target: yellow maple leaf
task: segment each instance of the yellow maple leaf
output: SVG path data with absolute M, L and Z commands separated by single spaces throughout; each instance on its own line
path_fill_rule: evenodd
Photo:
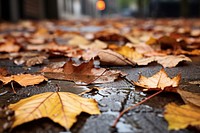
M 14 81 L 18 83 L 22 86 L 25 86 L 37 84 L 45 80 L 46 81 L 47 81 L 47 77 L 46 79 L 43 75 L 38 75 L 24 74 L 20 74 L 18 75 L 13 75 L 5 77 L 0 75 L 0 81 L 4 82 L 3 83 L 3 84 L 7 84 L 12 81 Z
M 68 129 L 77 121 L 76 116 L 80 114 L 81 112 L 85 112 L 91 114 L 100 114 L 97 103 L 94 99 L 91 99 L 83 98 L 77 95 L 71 93 L 65 92 L 47 92 L 45 93 L 39 94 L 22 100 L 14 104 L 9 105 L 9 109 L 10 108 L 15 111 L 15 119 L 14 123 L 11 128 L 13 128 L 21 124 L 37 119 L 45 117 L 47 117 L 58 123 L 67 129 Z
M 197 108 L 193 106 L 187 105 L 183 105 L 179 106 L 174 103 L 169 103 L 171 104 L 166 105 L 165 110 L 164 117 L 168 122 L 169 124 L 168 129 L 171 130 L 176 130 L 183 129 L 190 125 L 193 126 L 200 126 L 200 108 Z
M 156 90 L 163 89 L 161 90 L 168 89 L 165 91 L 171 91 L 173 92 L 177 90 L 172 88 L 175 87 L 177 87 L 180 81 L 181 77 L 182 76 L 178 75 L 171 79 L 167 74 L 164 69 L 161 69 L 160 71 L 155 74 L 151 77 L 148 78 L 144 76 L 140 75 L 138 82 L 135 82 L 133 81 L 135 85 L 145 88 L 147 88 L 142 90 L 145 91 L 152 90 Z

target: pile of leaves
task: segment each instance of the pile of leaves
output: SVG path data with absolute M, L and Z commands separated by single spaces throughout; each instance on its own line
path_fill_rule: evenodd
M 2 85 L 11 84 L 14 92 L 13 82 L 23 86 L 34 85 L 52 79 L 73 81 L 77 84 L 85 85 L 94 84 L 100 84 L 114 81 L 128 75 L 118 70 L 112 70 L 105 67 L 112 66 L 133 66 L 131 67 L 145 66 L 153 62 L 156 62 L 166 68 L 176 67 L 179 63 L 185 61 L 189 62 L 193 61 L 188 56 L 200 56 L 200 20 L 193 19 L 189 20 L 177 19 L 178 20 L 167 19 L 149 20 L 127 19 L 101 19 L 103 20 L 61 21 L 42 21 L 38 22 L 28 21 L 23 21 L 16 24 L 1 23 L 0 28 L 0 59 L 7 59 L 11 60 L 17 65 L 22 66 L 26 69 L 36 65 L 42 66 L 42 69 L 34 73 L 20 73 L 12 76 L 5 68 L 0 67 L 0 80 Z M 100 114 L 97 102 L 92 99 L 83 98 L 74 94 L 66 92 L 47 92 L 24 99 L 14 104 L 9 105 L 9 108 L 15 111 L 15 120 L 11 127 L 13 128 L 23 123 L 44 117 L 48 117 L 69 130 L 76 121 L 76 116 L 82 112 L 86 112 L 90 114 Z M 183 96 L 185 92 L 177 89 L 181 77 L 178 75 L 172 79 L 168 77 L 163 68 L 162 70 L 149 79 L 141 75 L 137 83 L 134 80 L 133 84 L 144 87 L 143 91 L 155 90 L 154 91 L 160 90 L 172 92 L 177 92 Z M 194 111 L 199 117 L 199 106 L 194 109 L 188 105 L 184 105 L 178 108 L 175 104 L 171 104 L 166 107 L 165 117 L 170 123 L 169 129 L 178 129 L 185 128 L 189 125 L 196 126 L 200 125 L 198 116 L 197 122 L 190 121 L 186 124 L 178 124 L 182 127 L 176 125 L 177 122 L 172 118 L 176 114 L 170 114 L 171 110 L 180 110 L 185 116 L 184 110 Z M 65 58 L 64 62 L 62 61 L 54 63 L 44 63 L 56 58 Z M 195 105 L 196 101 L 191 103 Z

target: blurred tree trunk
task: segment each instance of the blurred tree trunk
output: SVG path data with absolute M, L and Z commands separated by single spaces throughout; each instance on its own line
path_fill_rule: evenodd
M 181 16 L 184 17 L 188 17 L 188 12 L 189 14 L 188 10 L 189 12 L 189 4 L 188 0 L 181 0 L 181 4 L 180 2 L 181 6 Z
M 144 10 L 143 11 L 144 5 L 143 4 L 143 0 L 137 0 L 138 12 L 138 17 L 142 18 L 144 14 L 143 12 Z
M 198 13 L 198 17 L 200 17 L 200 0 L 198 2 L 198 6 L 199 10 Z

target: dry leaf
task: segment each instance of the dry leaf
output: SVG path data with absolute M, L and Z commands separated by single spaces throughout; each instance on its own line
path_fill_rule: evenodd
M 154 61 L 155 61 L 160 64 L 164 67 L 175 67 L 179 63 L 183 61 L 186 61 L 191 62 L 192 60 L 188 57 L 187 57 L 184 55 L 177 55 L 179 56 L 172 55 L 169 55 L 165 56 L 154 56 L 146 58 L 141 59 L 134 61 L 138 64 L 136 65 L 146 65 Z
M 174 67 L 180 62 L 185 61 L 192 62 L 192 60 L 188 57 L 187 57 L 184 55 L 172 56 L 174 55 L 167 55 L 169 56 L 161 57 L 156 57 L 156 61 L 164 67 Z
M 132 47 L 130 48 L 135 48 L 135 51 L 141 54 L 145 54 L 155 52 L 152 47 L 144 43 L 135 44 L 129 43 L 128 43 L 124 46 Z
M 200 126 L 200 108 L 198 108 L 188 105 L 177 106 L 175 103 L 171 103 L 167 105 L 166 104 L 165 109 L 164 117 L 168 122 L 169 126 L 168 127 L 169 130 L 176 130 L 183 129 L 189 126 L 189 125 L 194 126 Z
M 84 45 L 80 45 L 78 46 L 82 49 L 88 49 L 99 50 L 107 48 L 108 44 L 105 43 L 105 42 L 98 40 L 96 40 L 90 44 Z
M 40 82 L 47 81 L 47 77 L 46 79 L 43 75 L 37 75 L 25 74 L 21 74 L 19 75 L 14 75 L 5 77 L 0 75 L 0 81 L 4 82 L 3 83 L 3 84 L 7 84 L 12 81 L 14 81 L 18 83 L 22 86 L 26 86 L 31 85 L 39 84 Z
M 200 94 L 198 93 L 194 93 L 180 89 L 177 90 L 177 91 L 181 96 L 185 103 L 191 105 L 195 106 L 200 107 Z
M 0 44 L 0 52 L 18 52 L 19 51 L 21 47 L 13 42 L 11 41 L 9 42 L 8 40 L 6 43 L 2 44 Z
M 40 55 L 36 57 L 23 57 L 19 59 L 15 59 L 14 62 L 15 64 L 20 65 L 25 63 L 26 66 L 30 67 L 37 64 L 42 64 L 45 59 L 47 59 L 47 56 L 41 55 Z
M 64 45 L 59 45 L 54 42 L 51 42 L 47 44 L 35 45 L 32 44 L 27 46 L 26 47 L 27 50 L 31 50 L 44 51 L 53 51 L 68 52 L 66 51 L 71 50 L 71 47 Z
M 67 42 L 69 43 L 67 44 L 77 46 L 83 45 L 86 45 L 90 43 L 90 41 L 89 41 L 85 38 L 81 36 L 77 35 L 75 36 Z
M 151 45 L 152 45 L 157 43 L 157 39 L 156 39 L 152 37 L 150 37 L 146 42 L 146 44 Z
M 175 50 L 175 54 L 180 54 L 191 55 L 196 56 L 200 55 L 200 49 L 195 49 L 191 51 L 180 50 L 176 51 Z
M 105 29 L 107 30 L 97 32 L 93 35 L 96 36 L 94 38 L 102 41 L 106 41 L 115 42 L 113 41 L 120 42 L 127 42 L 128 41 L 123 35 L 119 34 L 119 32 L 115 29 Z
M 179 49 L 181 49 L 180 43 L 177 42 L 177 40 L 171 37 L 167 36 L 163 36 L 161 37 L 157 40 L 160 45 L 161 45 L 161 49 L 165 50 L 170 49 L 175 51 Z
M 145 89 L 142 90 L 144 91 L 159 90 L 161 89 L 166 91 L 175 92 L 177 91 L 177 89 L 173 87 L 177 87 L 179 84 L 181 78 L 180 74 L 171 79 L 167 74 L 164 69 L 161 69 L 160 71 L 155 74 L 151 77 L 148 78 L 141 75 L 139 77 L 138 82 L 135 82 L 133 81 L 135 85 L 145 88 Z
M 134 62 L 129 59 L 128 59 L 121 55 L 113 51 L 109 50 L 100 50 L 97 55 L 98 55 L 98 56 L 100 59 L 101 64 L 104 65 L 120 65 L 118 66 L 129 65 L 134 66 L 135 64 L 135 62 Z
M 120 77 L 123 77 L 127 75 L 127 74 L 122 72 L 118 70 L 106 70 L 108 71 L 104 71 L 106 72 L 104 73 L 96 79 L 93 83 L 102 83 L 113 82 Z
M 65 92 L 48 92 L 40 94 L 39 94 L 22 100 L 14 104 L 12 104 L 8 107 L 15 111 L 15 119 L 14 123 L 11 128 L 13 128 L 24 123 L 37 119 L 47 117 L 58 123 L 67 129 L 71 128 L 71 127 L 77 120 L 76 116 L 77 117 L 81 112 L 85 112 L 91 114 L 100 114 L 97 103 L 94 99 L 91 99 L 83 98 L 77 95 L 71 93 Z
M 94 60 L 90 60 L 89 62 L 83 63 L 79 65 L 73 64 L 74 63 L 70 60 L 62 67 L 64 68 L 46 68 L 41 71 L 47 78 L 57 79 L 64 80 L 68 80 L 73 81 L 78 84 L 82 84 L 99 83 L 103 83 L 112 82 L 117 79 L 117 78 L 126 75 L 122 73 L 123 72 L 112 70 L 108 70 L 104 68 L 95 68 L 94 65 Z
M 141 59 L 143 57 L 142 54 L 139 53 L 134 50 L 134 49 L 127 46 L 124 46 L 120 47 L 114 51 L 126 57 L 132 61 L 134 61 L 138 59 Z
M 53 68 L 49 67 L 45 67 L 41 70 L 39 71 L 42 72 L 49 72 L 62 73 L 63 72 L 63 68 Z
M 6 76 L 8 73 L 7 69 L 3 68 L 0 68 L 0 75 L 2 76 Z

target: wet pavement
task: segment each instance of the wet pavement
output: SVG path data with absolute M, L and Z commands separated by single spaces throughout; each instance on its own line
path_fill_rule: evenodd
M 181 98 L 178 94 L 172 93 L 163 93 L 149 100 L 148 101 L 125 114 L 120 120 L 115 129 L 111 128 L 114 121 L 119 114 L 119 112 L 126 108 L 139 102 L 149 95 L 153 94 L 153 92 L 141 92 L 140 88 L 135 87 L 134 85 L 129 82 L 132 80 L 137 81 L 139 74 L 150 76 L 154 74 L 159 71 L 162 67 L 157 64 L 153 63 L 148 66 L 122 67 L 110 67 L 110 69 L 115 69 L 120 70 L 128 74 L 126 78 L 123 78 L 111 83 L 101 84 L 86 86 L 76 86 L 73 82 L 58 80 L 49 80 L 48 82 L 37 85 L 25 87 L 22 87 L 14 83 L 15 90 L 18 92 L 15 94 L 13 93 L 10 85 L 1 86 L 0 94 L 0 106 L 4 105 L 8 105 L 16 102 L 24 98 L 37 94 L 44 92 L 49 92 L 57 90 L 57 84 L 60 88 L 60 91 L 70 92 L 72 93 L 79 94 L 82 92 L 95 87 L 102 88 L 99 90 L 94 90 L 90 92 L 86 93 L 81 96 L 95 99 L 98 103 L 101 113 L 100 115 L 89 115 L 85 113 L 80 113 L 82 114 L 78 116 L 78 120 L 76 124 L 74 124 L 70 131 L 66 131 L 64 128 L 47 118 L 45 118 L 27 123 L 17 127 L 11 132 L 16 133 L 53 133 L 57 132 L 68 133 L 72 132 L 87 133 L 110 133 L 114 132 L 119 133 L 192 133 L 197 131 L 192 128 L 176 131 L 168 131 L 167 128 L 168 124 L 163 117 L 163 113 L 164 107 L 167 103 L 174 102 L 178 104 L 184 104 Z M 188 90 L 193 91 L 200 93 L 200 84 L 190 84 L 189 81 L 200 81 L 200 57 L 191 57 L 194 62 L 190 63 L 183 63 L 174 68 L 167 68 L 165 69 L 171 78 L 181 72 L 182 77 L 180 87 Z M 0 67 L 6 67 L 11 74 L 26 73 L 32 73 L 36 72 L 41 69 L 44 65 L 37 65 L 29 68 L 22 66 L 18 66 L 14 64 L 12 60 L 0 60 Z M 48 64 L 50 61 L 45 62 Z

